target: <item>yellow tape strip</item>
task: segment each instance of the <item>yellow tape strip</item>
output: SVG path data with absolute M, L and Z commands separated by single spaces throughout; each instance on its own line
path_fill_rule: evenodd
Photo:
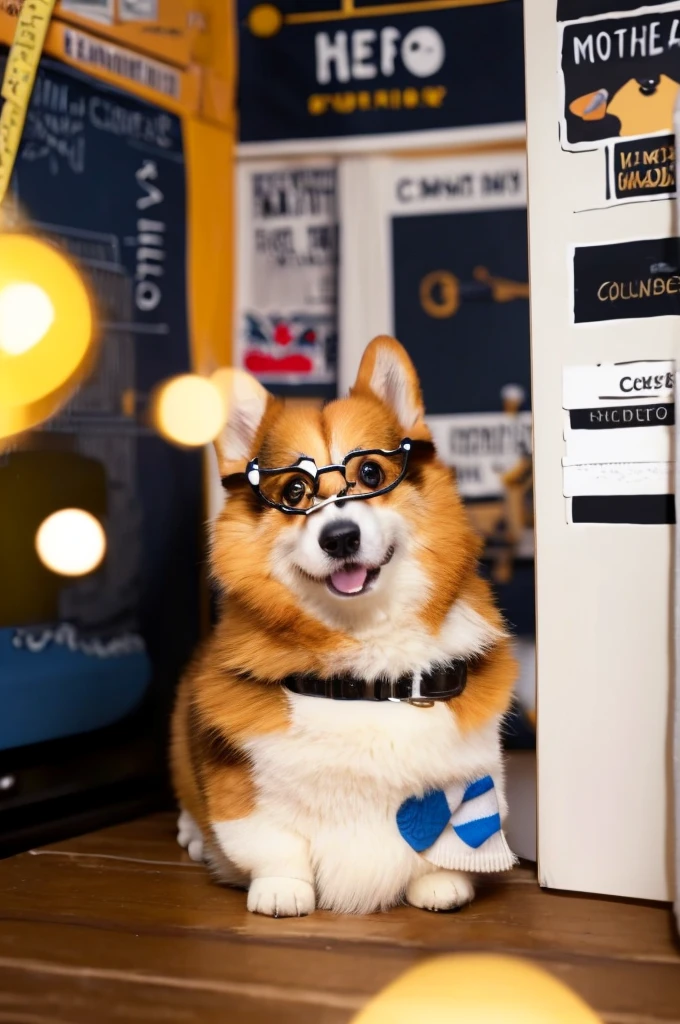
M 351 0 L 342 0 L 342 9 L 329 11 L 305 11 L 284 16 L 284 24 L 304 24 L 337 21 L 359 18 L 387 16 L 428 11 L 442 10 L 460 7 L 487 5 L 507 2 L 507 0 L 397 0 L 393 3 L 356 8 Z
M 0 95 L 4 101 L 0 117 L 0 203 L 4 199 L 12 174 L 34 83 L 50 20 L 56 0 L 25 0 L 19 18 L 13 42 L 9 53 Z

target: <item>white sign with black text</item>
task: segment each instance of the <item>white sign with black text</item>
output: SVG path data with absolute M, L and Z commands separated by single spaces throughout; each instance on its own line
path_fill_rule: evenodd
M 568 523 L 610 523 L 655 525 L 675 522 L 673 456 L 675 367 L 673 361 L 648 360 L 644 361 L 563 368 L 564 438 L 567 451 L 563 459 L 563 491 L 567 505 L 566 513 Z

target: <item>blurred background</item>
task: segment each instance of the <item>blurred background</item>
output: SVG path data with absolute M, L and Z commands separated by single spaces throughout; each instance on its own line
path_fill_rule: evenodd
M 430 427 L 485 542 L 483 565 L 515 634 L 522 669 L 515 710 L 506 727 L 511 805 L 517 808 L 510 843 L 522 856 L 534 858 L 535 734 L 533 515 L 522 6 L 520 1 L 412 0 L 401 4 L 362 0 L 238 0 L 31 0 L 30 20 L 10 59 L 20 2 L 4 0 L 0 17 L 3 73 L 0 266 L 0 829 L 3 852 L 140 811 L 166 799 L 166 723 L 177 678 L 212 616 L 205 564 L 205 525 L 220 503 L 207 445 L 222 423 L 211 415 L 210 375 L 223 365 L 240 365 L 289 401 L 320 403 L 348 390 L 365 344 L 377 333 L 393 333 L 407 346 L 421 377 Z M 65 364 L 51 355 L 57 342 L 73 351 Z

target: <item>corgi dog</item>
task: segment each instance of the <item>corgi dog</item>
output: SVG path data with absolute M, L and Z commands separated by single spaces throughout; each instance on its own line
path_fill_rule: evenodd
M 172 774 L 180 809 L 178 840 L 195 860 L 204 860 L 217 881 L 248 889 L 247 909 L 270 916 L 302 916 L 320 908 L 352 914 L 385 910 L 401 902 L 432 911 L 454 910 L 473 899 L 472 872 L 507 870 L 515 862 L 501 829 L 505 810 L 500 730 L 517 673 L 511 643 L 488 586 L 477 574 L 478 540 L 469 525 L 450 470 L 438 459 L 425 421 L 419 380 L 405 349 L 393 338 L 379 336 L 367 346 L 351 394 L 321 408 L 289 408 L 241 370 L 219 371 L 229 414 L 216 448 L 227 499 L 213 527 L 210 569 L 222 595 L 219 621 L 180 684 L 172 725 Z

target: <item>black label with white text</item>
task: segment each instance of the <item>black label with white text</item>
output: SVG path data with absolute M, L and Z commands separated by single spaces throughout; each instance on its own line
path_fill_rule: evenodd
M 616 428 L 656 426 L 671 426 L 675 423 L 674 411 L 676 406 L 672 403 L 660 403 L 649 405 L 612 407 L 570 410 L 570 427 L 575 430 L 596 430 Z

